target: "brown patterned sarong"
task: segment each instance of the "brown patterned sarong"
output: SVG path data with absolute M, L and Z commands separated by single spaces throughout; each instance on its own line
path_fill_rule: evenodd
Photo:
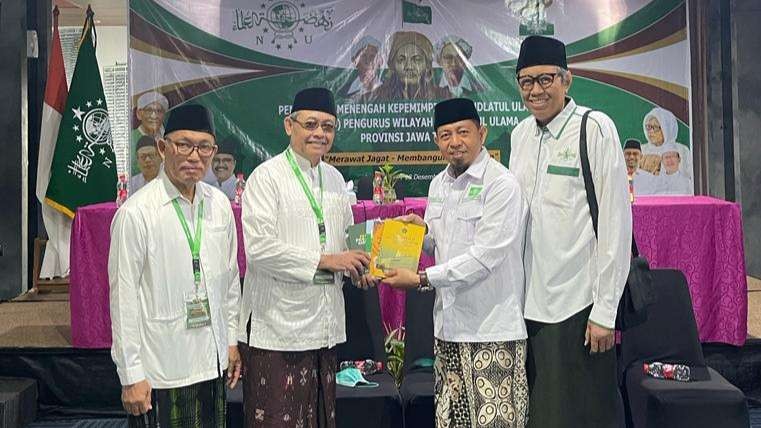
M 449 342 L 436 339 L 434 346 L 436 361 L 434 366 L 435 378 L 435 407 L 436 427 L 441 428 L 475 428 L 479 427 L 500 428 L 521 428 L 525 426 L 528 410 L 528 390 L 525 366 L 526 356 L 526 340 L 504 342 L 460 343 Z
M 323 349 L 311 351 L 295 352 L 273 351 L 259 349 L 240 343 L 239 347 L 244 368 L 243 387 L 245 423 L 247 428 L 335 428 L 335 402 L 336 388 L 335 381 L 337 361 L 335 349 Z

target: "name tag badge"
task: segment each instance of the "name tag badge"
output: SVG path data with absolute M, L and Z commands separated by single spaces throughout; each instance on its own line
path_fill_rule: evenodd
M 205 292 L 200 294 L 192 293 L 186 293 L 185 297 L 186 317 L 186 328 L 191 329 L 205 327 L 211 325 L 210 308 L 208 298 Z
M 315 274 L 313 279 L 313 283 L 318 285 L 335 284 L 335 277 L 334 273 L 326 270 L 318 270 Z

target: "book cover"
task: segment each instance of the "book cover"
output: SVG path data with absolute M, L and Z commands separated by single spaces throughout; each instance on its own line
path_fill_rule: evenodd
M 352 225 L 347 228 L 346 233 L 346 242 L 348 250 L 362 250 L 360 251 L 371 252 L 373 231 L 374 226 L 377 221 L 373 219 L 365 222 Z
M 414 224 L 391 220 L 387 220 L 376 227 L 373 236 L 373 243 L 371 253 L 370 273 L 379 278 L 385 277 L 383 269 L 392 269 L 405 268 L 413 271 L 417 271 L 425 233 L 425 228 Z
M 346 234 L 346 242 L 348 250 L 359 250 L 366 251 L 366 243 L 370 240 L 366 231 L 366 223 L 359 223 L 347 227 Z

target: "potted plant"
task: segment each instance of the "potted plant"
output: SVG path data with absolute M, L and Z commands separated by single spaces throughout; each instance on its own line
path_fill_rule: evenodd
M 403 370 L 405 346 L 404 345 L 405 329 L 402 325 L 392 330 L 391 325 L 385 324 L 386 336 L 384 345 L 387 356 L 388 363 L 387 367 L 388 371 L 394 379 L 397 387 L 400 387 L 403 377 Z
M 408 174 L 401 172 L 388 162 L 387 162 L 378 169 L 383 173 L 383 180 L 382 185 L 384 192 L 384 203 L 389 204 L 396 201 L 396 195 L 395 186 L 398 180 L 410 180 L 412 177 Z

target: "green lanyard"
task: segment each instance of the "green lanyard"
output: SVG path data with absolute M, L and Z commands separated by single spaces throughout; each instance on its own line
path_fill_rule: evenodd
M 176 198 L 171 201 L 172 202 L 185 234 L 191 251 L 192 259 L 192 264 L 194 279 L 194 283 L 197 291 L 201 281 L 200 270 L 200 251 L 202 235 L 203 203 L 203 199 L 199 203 L 195 232 L 195 240 L 191 235 L 188 224 Z
M 321 249 L 324 250 L 326 245 L 326 231 L 322 207 L 323 193 L 323 185 L 321 169 L 318 164 L 318 170 L 320 190 L 320 203 L 318 204 L 314 196 L 310 186 L 308 186 L 301 170 L 297 164 L 291 148 L 288 148 L 285 152 L 286 157 L 307 198 L 316 217 L 318 227 Z

